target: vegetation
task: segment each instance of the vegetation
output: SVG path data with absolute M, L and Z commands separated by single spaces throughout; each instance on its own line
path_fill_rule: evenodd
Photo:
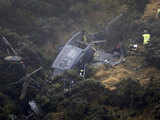
M 77 1 L 73 0 L 60 0 L 56 1 L 52 0 L 0 0 L 0 35 L 5 36 L 22 58 L 26 66 L 25 70 L 20 63 L 12 63 L 4 61 L 4 57 L 11 55 L 14 55 L 6 44 L 2 40 L 2 36 L 0 39 L 0 88 L 0 119 L 7 120 L 24 120 L 33 112 L 28 104 L 29 100 L 35 100 L 43 112 L 41 114 L 41 120 L 48 120 L 60 119 L 69 120 L 133 120 L 139 117 L 146 118 L 146 111 L 149 111 L 149 119 L 154 120 L 158 120 L 160 116 L 159 89 L 160 85 L 159 80 L 156 76 L 151 76 L 148 85 L 143 85 L 138 80 L 128 77 L 116 84 L 116 89 L 112 90 L 105 87 L 97 77 L 97 79 L 93 77 L 97 70 L 94 66 L 88 66 L 86 79 L 85 80 L 79 77 L 78 70 L 74 70 L 66 71 L 63 75 L 55 77 L 54 79 L 51 78 L 52 72 L 50 68 L 52 61 L 58 53 L 58 46 L 62 46 L 71 35 L 72 33 L 83 29 L 90 33 L 101 31 L 105 28 L 106 24 L 113 18 L 121 13 L 124 13 L 124 17 L 114 25 L 113 25 L 110 33 L 105 38 L 108 42 L 103 47 L 107 49 L 111 49 L 110 46 L 115 45 L 119 41 L 123 41 L 125 47 L 129 45 L 130 39 L 140 41 L 139 45 L 142 45 L 142 34 L 144 29 L 148 29 L 151 34 L 151 42 L 142 53 L 141 57 L 145 57 L 145 62 L 149 63 L 148 65 L 157 67 L 158 71 L 160 67 L 159 65 L 160 59 L 159 20 L 152 18 L 142 21 L 141 17 L 142 17 L 146 6 L 150 0 L 81 0 Z M 32 81 L 28 87 L 27 94 L 24 100 L 19 99 L 24 81 L 18 81 L 28 73 L 32 72 L 40 66 L 44 69 L 32 76 Z M 75 81 L 71 89 L 68 93 L 64 93 L 64 78 L 66 81 L 66 86 L 69 86 L 70 81 Z M 40 119 L 38 116 L 34 115 L 27 119 L 33 120 Z

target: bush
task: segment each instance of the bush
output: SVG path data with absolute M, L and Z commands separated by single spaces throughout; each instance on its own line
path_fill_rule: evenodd
M 160 41 L 159 37 L 160 33 L 159 31 L 160 27 L 160 22 L 155 20 L 151 22 L 147 22 L 146 24 L 147 28 L 151 34 L 151 38 L 150 43 L 147 47 L 146 45 L 146 59 L 150 64 L 154 65 L 159 68 L 160 68 L 160 63 L 159 65 L 160 59 Z
M 122 0 L 123 3 L 129 5 L 127 6 L 131 9 L 138 10 L 138 11 L 143 13 L 146 5 L 148 2 L 149 4 L 149 0 Z
M 128 107 L 138 109 L 143 108 L 145 104 L 144 97 L 144 89 L 140 84 L 140 83 L 136 81 L 129 78 L 127 79 L 125 79 L 121 81 L 121 82 L 116 85 L 117 86 L 117 90 L 112 93 L 113 95 L 110 100 L 110 104 L 113 105 L 119 106 L 123 108 L 124 107 Z
M 7 96 L 2 93 L 0 93 L 0 119 L 7 119 L 8 120 L 9 119 L 9 115 L 12 114 L 16 113 L 18 108 L 19 107 L 15 106 L 14 102 Z

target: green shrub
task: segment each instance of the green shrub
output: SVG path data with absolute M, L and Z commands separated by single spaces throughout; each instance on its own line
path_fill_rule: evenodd
M 129 107 L 137 109 L 143 108 L 145 106 L 144 95 L 145 92 L 143 87 L 141 86 L 139 82 L 136 81 L 129 78 L 127 79 L 125 79 L 121 81 L 121 82 L 116 85 L 117 86 L 117 90 L 112 93 L 113 95 L 111 99 L 110 100 L 112 105 L 114 105 L 119 106 L 123 108 L 124 107 Z

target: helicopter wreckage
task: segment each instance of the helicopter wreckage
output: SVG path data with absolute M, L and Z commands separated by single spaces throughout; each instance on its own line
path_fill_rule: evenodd
M 76 32 L 69 40 L 62 49 L 54 61 L 51 67 L 53 70 L 53 76 L 59 75 L 66 71 L 67 70 L 73 69 L 77 67 L 80 68 L 80 66 L 84 66 L 87 64 L 94 64 L 92 65 L 99 64 L 107 64 L 111 66 L 114 66 L 121 63 L 123 60 L 124 62 L 124 56 L 122 53 L 117 59 L 117 55 L 116 55 L 112 53 L 108 53 L 103 50 L 95 50 L 97 49 L 93 46 L 96 44 L 98 45 L 99 44 L 106 42 L 106 40 L 93 41 L 89 43 L 85 43 L 83 39 L 84 33 L 82 32 Z M 120 46 L 120 51 L 122 51 L 121 48 Z M 84 72 L 85 70 L 85 66 L 84 68 Z
M 78 32 L 73 35 L 64 46 L 57 56 L 55 60 L 53 62 L 51 67 L 53 70 L 53 77 L 57 75 L 61 75 L 63 73 L 68 70 L 73 69 L 76 67 L 81 68 L 78 66 L 83 66 L 84 71 L 85 73 L 85 65 L 87 64 L 91 64 L 95 65 L 96 63 L 103 64 L 109 64 L 110 66 L 114 66 L 124 61 L 124 48 L 122 42 L 119 42 L 119 52 L 121 53 L 117 60 L 117 55 L 113 53 L 106 52 L 103 50 L 96 50 L 95 45 L 101 45 L 102 42 L 103 44 L 108 41 L 106 40 L 101 40 L 104 39 L 103 35 L 100 36 L 102 36 L 101 38 L 97 38 L 98 35 L 99 37 L 99 34 L 103 34 L 108 33 L 109 36 L 111 34 L 112 28 L 117 22 L 118 21 L 122 19 L 125 14 L 120 14 L 120 15 L 115 17 L 115 18 L 108 23 L 107 27 L 106 27 L 100 32 L 89 35 L 86 37 L 84 31 Z M 87 40 L 84 40 L 84 36 L 90 40 L 91 42 L 87 42 Z

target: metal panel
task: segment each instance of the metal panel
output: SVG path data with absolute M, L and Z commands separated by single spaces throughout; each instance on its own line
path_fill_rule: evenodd
M 64 70 L 71 69 L 73 65 L 74 65 L 76 60 L 78 56 L 80 56 L 81 53 L 83 49 L 76 47 L 72 45 L 65 45 L 65 46 L 57 57 L 52 66 L 52 68 L 56 68 L 62 70 Z

